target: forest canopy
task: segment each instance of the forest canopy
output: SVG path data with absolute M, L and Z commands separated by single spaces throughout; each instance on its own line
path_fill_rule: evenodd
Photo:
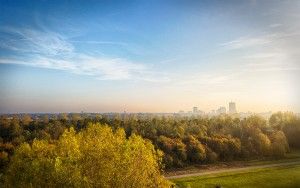
M 17 186 L 18 182 L 28 186 L 33 184 L 48 185 L 93 186 L 104 185 L 108 187 L 131 186 L 135 187 L 164 186 L 169 184 L 162 176 L 162 171 L 192 165 L 213 163 L 227 161 L 256 159 L 283 158 L 292 149 L 300 149 L 298 135 L 300 135 L 300 117 L 290 112 L 279 112 L 274 114 L 268 119 L 255 115 L 245 118 L 227 115 L 223 115 L 211 117 L 199 116 L 155 115 L 157 114 L 81 114 L 77 113 L 67 114 L 26 114 L 4 115 L 0 116 L 0 181 Z

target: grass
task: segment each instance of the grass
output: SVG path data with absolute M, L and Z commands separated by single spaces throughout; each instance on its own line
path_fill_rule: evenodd
M 202 176 L 177 179 L 171 180 L 180 188 L 186 188 L 190 187 L 192 188 L 196 187 L 199 188 L 210 188 L 215 187 L 218 185 L 224 188 L 241 188 L 239 187 L 248 188 L 254 188 L 258 187 L 269 188 L 293 188 L 300 187 L 300 165 L 295 165 L 293 166 L 289 166 L 260 169 L 251 170 L 247 171 L 222 173 L 211 175 Z
M 263 159 L 259 159 L 244 161 L 219 162 L 214 164 L 202 165 L 193 165 L 178 169 L 170 169 L 164 173 L 166 174 L 164 175 L 168 176 L 184 174 L 188 174 L 201 172 L 214 169 L 214 170 L 219 169 L 226 169 L 240 167 L 254 166 L 263 165 L 274 164 L 290 162 L 300 161 L 300 150 L 298 149 L 292 149 L 291 152 L 287 153 L 285 157 L 286 158 L 278 159 L 267 158 Z

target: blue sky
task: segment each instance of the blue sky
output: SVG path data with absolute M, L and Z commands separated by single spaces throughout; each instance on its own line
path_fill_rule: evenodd
M 160 1 L 8 1 L 0 0 L 0 87 L 0 112 L 76 112 L 83 111 L 98 112 L 121 111 L 136 112 L 172 112 L 197 106 L 201 109 L 207 111 L 226 105 L 230 101 L 235 101 L 240 111 L 268 111 L 287 110 L 300 111 L 298 82 L 300 70 L 299 62 L 300 52 L 299 46 L 300 38 L 299 33 L 300 1 Z

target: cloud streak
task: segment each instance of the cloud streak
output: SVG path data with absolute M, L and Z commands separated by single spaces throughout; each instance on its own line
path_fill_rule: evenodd
M 132 62 L 123 58 L 111 58 L 100 56 L 94 56 L 76 52 L 76 47 L 71 43 L 105 44 L 122 45 L 126 45 L 127 44 L 104 41 L 69 41 L 63 36 L 53 32 L 46 32 L 29 29 L 1 28 L 0 32 L 5 33 L 6 37 L 0 38 L 1 42 L 0 48 L 15 52 L 14 53 L 13 57 L 3 57 L 0 59 L 0 63 L 5 64 L 17 64 L 35 67 L 67 71 L 76 74 L 92 76 L 100 80 L 139 80 L 151 82 L 165 82 L 170 80 L 165 73 L 158 72 L 150 70 L 146 65 L 139 63 Z M 20 57 L 21 54 L 22 60 Z
M 69 41 L 72 43 L 81 43 L 90 44 L 105 45 L 116 45 L 123 46 L 127 46 L 127 43 L 122 42 L 106 41 L 96 41 L 90 40 L 86 41 L 74 40 Z
M 63 36 L 53 32 L 44 32 L 36 30 L 30 29 L 18 29 L 8 27 L 10 28 L 1 28 L 1 32 L 6 34 L 7 37 L 2 39 L 3 46 L 1 47 L 20 52 L 33 53 L 41 54 L 46 55 L 58 55 L 72 53 L 74 49 L 73 45 L 66 41 Z
M 247 36 L 245 37 L 241 37 L 231 41 L 223 43 L 222 43 L 219 45 L 225 49 L 234 50 L 250 48 L 264 46 L 279 42 L 280 40 L 285 39 L 292 37 L 299 36 L 299 33 L 297 32 L 287 32 L 283 33 L 271 33 L 259 36 L 255 36 L 251 37 Z
M 262 37 L 243 37 L 224 43 L 222 43 L 221 46 L 226 48 L 227 49 L 235 50 L 236 49 L 241 49 L 245 48 L 254 47 L 271 43 L 272 41 L 270 36 L 264 36 Z

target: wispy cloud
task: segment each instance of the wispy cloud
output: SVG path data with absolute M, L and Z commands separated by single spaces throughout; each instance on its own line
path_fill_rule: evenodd
M 228 49 L 239 49 L 251 47 L 255 47 L 259 45 L 264 45 L 272 42 L 271 37 L 269 36 L 265 36 L 261 37 L 242 37 L 235 40 L 224 43 L 221 44 L 222 47 L 224 47 Z
M 274 28 L 281 27 L 283 25 L 279 23 L 274 23 L 269 25 L 270 28 Z
M 7 37 L 2 39 L 2 43 L 5 43 L 2 47 L 10 49 L 17 51 L 31 53 L 36 53 L 46 55 L 57 55 L 69 53 L 72 53 L 74 49 L 73 45 L 66 41 L 63 36 L 53 32 L 44 32 L 36 30 L 25 28 L 19 29 L 8 27 L 10 28 L 1 28 L 1 32 L 5 33 Z
M 88 40 L 86 41 L 74 40 L 69 41 L 72 43 L 79 43 L 92 44 L 107 45 L 116 45 L 123 46 L 127 46 L 128 44 L 123 42 L 107 41 L 98 41 Z
M 246 72 L 279 72 L 294 71 L 298 71 L 300 70 L 300 66 L 297 64 L 293 62 L 295 61 L 290 60 L 288 54 L 287 54 L 283 52 L 279 52 L 275 53 L 265 52 L 267 53 L 259 53 L 249 56 L 244 57 L 250 61 L 241 67 L 241 71 Z
M 270 33 L 258 36 L 254 36 L 250 37 L 249 36 L 241 37 L 231 41 L 223 43 L 220 44 L 220 46 L 225 48 L 226 49 L 235 50 L 237 49 L 254 48 L 267 45 L 272 44 L 275 42 L 289 38 L 292 38 L 296 36 L 300 36 L 298 32 L 285 32 L 283 33 Z
M 76 74 L 87 75 L 93 76 L 101 80 L 120 80 L 129 79 L 133 78 L 133 75 L 137 73 L 141 73 L 140 74 L 146 70 L 146 67 L 140 64 L 135 64 L 122 59 L 104 59 L 86 56 L 78 57 L 71 59 L 63 60 L 63 59 L 43 57 L 41 56 L 37 56 L 33 59 L 23 60 L 10 58 L 5 60 L 4 58 L 0 59 L 0 63 L 11 64 L 17 64 L 30 66 L 35 67 L 51 69 L 62 70 L 71 72 Z
M 191 89 L 192 88 L 197 90 L 201 88 L 207 91 L 220 90 L 228 91 L 228 89 L 236 88 L 237 89 L 245 88 L 248 84 L 252 85 L 254 80 L 260 79 L 264 81 L 274 82 L 278 82 L 288 84 L 289 80 L 274 79 L 273 75 L 288 75 L 292 73 L 291 71 L 300 71 L 300 65 L 289 59 L 289 55 L 283 51 L 276 51 L 273 49 L 267 50 L 258 53 L 254 53 L 238 58 L 241 63 L 227 69 L 223 69 L 217 70 L 212 71 L 200 72 L 196 74 L 188 74 L 181 78 L 177 76 L 175 82 L 173 82 L 173 87 L 178 87 Z
M 106 41 L 69 41 L 61 35 L 53 32 L 46 32 L 29 29 L 2 28 L 0 31 L 5 33 L 7 37 L 5 38 L 1 37 L 1 43 L 0 48 L 3 48 L 7 50 L 14 51 L 15 55 L 12 57 L 3 57 L 0 59 L 0 63 L 5 64 L 18 64 L 42 68 L 61 70 L 77 74 L 92 76 L 100 80 L 140 80 L 152 82 L 164 82 L 169 80 L 166 74 L 154 71 L 144 64 L 133 62 L 123 58 L 111 58 L 95 55 L 85 54 L 76 52 L 76 47 L 71 43 L 77 43 L 108 44 L 127 45 L 124 43 Z M 21 54 L 22 60 L 20 57 Z

